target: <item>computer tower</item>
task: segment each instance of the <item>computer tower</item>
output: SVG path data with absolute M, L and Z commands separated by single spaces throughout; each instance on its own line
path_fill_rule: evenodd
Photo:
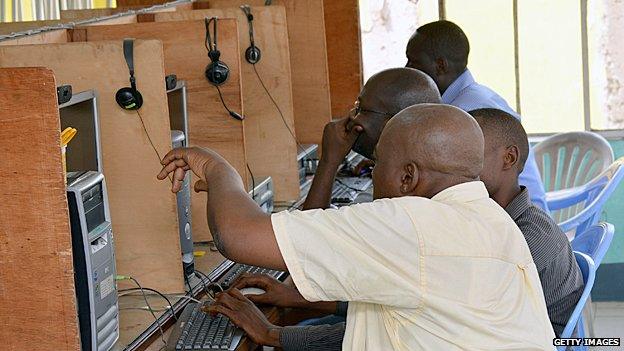
M 191 223 L 191 172 L 187 172 L 181 190 L 176 194 L 177 198 L 177 207 L 179 226 L 180 243 L 181 247 L 184 273 L 188 276 L 194 272 L 193 240 L 192 236 Z M 186 146 L 185 135 L 182 131 L 174 130 L 171 132 L 172 144 L 173 148 L 183 147 Z
M 254 201 L 267 213 L 272 213 L 274 208 L 274 194 L 272 181 L 272 177 L 266 177 L 262 178 L 256 179 L 260 182 L 254 183 L 255 187 L 247 193 L 252 196 Z
M 79 130 L 67 147 L 66 156 L 68 205 L 71 229 L 75 288 L 78 308 L 77 312 L 82 350 L 109 351 L 119 338 L 119 319 L 118 296 L 115 281 L 116 270 L 113 237 L 105 180 L 102 171 L 97 102 L 96 91 L 90 90 L 74 94 L 69 101 L 59 105 L 59 111 L 61 128 L 72 127 Z
M 68 199 L 72 238 L 74 273 L 82 350 L 109 351 L 119 337 L 119 317 L 118 298 L 115 281 L 116 274 L 113 237 L 105 182 L 102 174 L 95 171 L 73 172 L 68 173 L 67 195 Z

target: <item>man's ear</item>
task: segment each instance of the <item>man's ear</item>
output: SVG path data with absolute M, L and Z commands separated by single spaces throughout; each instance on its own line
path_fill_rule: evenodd
M 512 145 L 507 147 L 505 152 L 504 159 L 503 170 L 508 170 L 512 168 L 518 163 L 519 157 L 519 150 L 517 146 L 516 145 Z
M 400 190 L 402 194 L 411 194 L 415 189 L 418 183 L 419 179 L 419 173 L 418 168 L 416 164 L 412 162 L 404 165 L 401 180 L 401 185 Z
M 436 75 L 440 76 L 446 74 L 449 70 L 449 66 L 448 61 L 444 58 L 437 58 L 435 61 Z

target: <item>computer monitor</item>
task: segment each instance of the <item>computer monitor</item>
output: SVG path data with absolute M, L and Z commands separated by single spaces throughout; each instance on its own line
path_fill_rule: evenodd
M 189 138 L 188 129 L 187 97 L 186 82 L 178 79 L 176 86 L 172 89 L 167 91 L 167 93 L 171 130 L 183 131 L 187 146 Z
M 99 129 L 98 111 L 97 104 L 97 93 L 93 90 L 88 90 L 73 95 L 71 100 L 59 106 L 61 130 L 70 127 L 77 129 L 77 134 L 67 146 L 66 153 L 66 163 L 68 172 L 86 171 L 95 171 L 102 172 L 102 162 Z

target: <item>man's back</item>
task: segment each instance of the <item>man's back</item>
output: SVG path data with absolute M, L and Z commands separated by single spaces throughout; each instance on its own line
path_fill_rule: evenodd
M 583 291 L 584 286 L 581 274 L 567 238 L 554 221 L 543 211 L 530 203 L 524 189 L 505 209 L 518 225 L 526 240 L 540 277 L 550 320 L 556 335 L 561 334 Z
M 277 214 L 273 216 L 273 225 L 279 245 L 284 248 L 284 258 L 302 295 L 309 300 L 350 300 L 343 350 L 439 350 L 512 348 L 527 350 L 551 349 L 552 335 L 537 272 L 526 243 L 518 228 L 504 210 L 491 200 L 481 182 L 470 182 L 446 189 L 432 198 L 408 197 L 378 200 L 372 203 L 353 206 L 336 211 L 312 211 Z

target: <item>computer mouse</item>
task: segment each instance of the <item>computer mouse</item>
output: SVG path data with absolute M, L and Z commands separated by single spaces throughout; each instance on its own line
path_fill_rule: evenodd
M 266 293 L 266 291 L 260 288 L 254 287 L 248 287 L 240 289 L 240 292 L 244 295 L 260 295 Z

